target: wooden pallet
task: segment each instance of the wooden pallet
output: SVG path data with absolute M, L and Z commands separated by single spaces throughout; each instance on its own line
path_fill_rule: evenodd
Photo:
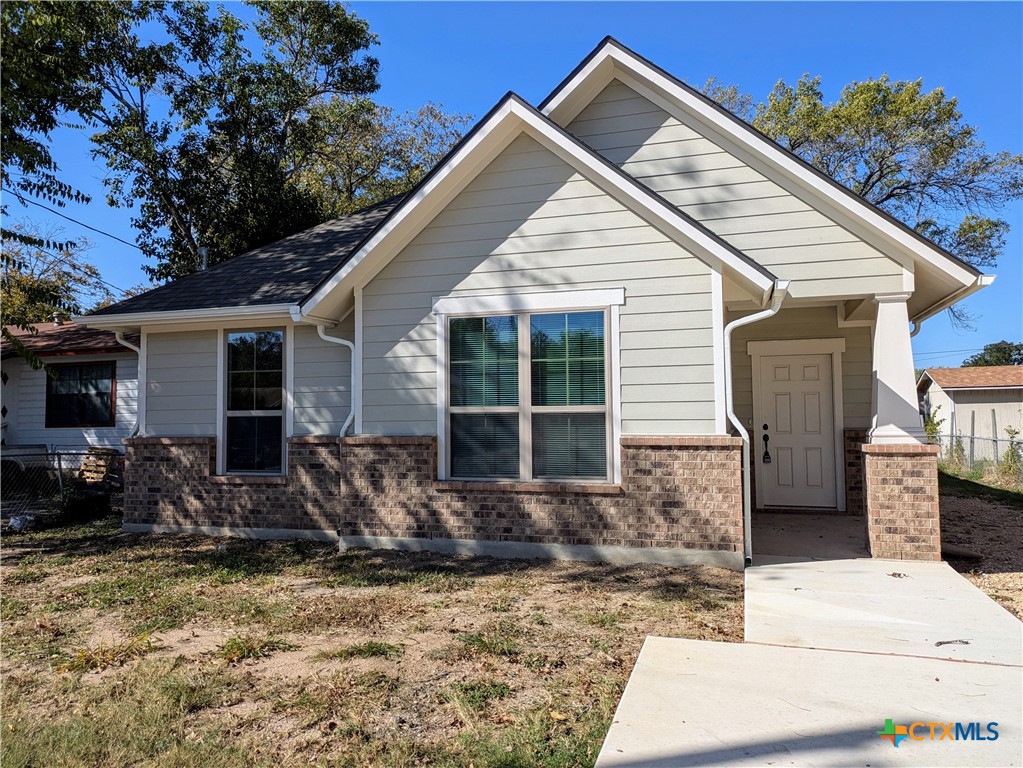
M 91 447 L 83 460 L 77 476 L 78 481 L 87 485 L 100 484 L 119 484 L 120 480 L 119 466 L 121 455 L 117 450 Z

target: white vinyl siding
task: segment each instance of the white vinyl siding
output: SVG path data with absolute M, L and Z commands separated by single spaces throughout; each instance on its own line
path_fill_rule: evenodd
M 363 432 L 374 434 L 436 434 L 436 328 L 432 308 L 434 297 L 625 287 L 626 303 L 621 307 L 622 425 L 623 434 L 698 434 L 715 432 L 711 303 L 711 274 L 708 267 L 627 209 L 529 137 L 519 137 L 485 169 L 409 245 L 364 288 L 362 301 L 364 354 Z
M 217 330 L 165 333 L 149 333 L 147 337 L 146 432 L 147 436 L 212 436 L 216 434 L 217 414 Z
M 138 396 L 138 361 L 133 353 L 126 354 L 43 357 L 44 362 L 59 364 L 86 364 L 96 362 L 116 362 L 115 423 L 113 427 L 45 428 L 47 374 L 41 370 L 31 370 L 22 360 L 13 359 L 4 362 L 4 368 L 12 378 L 4 389 L 9 411 L 7 421 L 11 422 L 5 435 L 6 445 L 46 445 L 50 447 L 85 448 L 92 446 L 122 450 L 121 438 L 129 437 L 136 423 Z M 6 397 L 7 389 L 17 387 L 9 401 Z
M 621 82 L 615 79 L 569 124 L 568 129 L 621 168 L 781 278 L 794 281 L 789 293 L 798 298 L 902 290 L 902 267 L 757 170 Z
M 347 347 L 320 339 L 314 327 L 296 325 L 294 333 L 294 432 L 295 436 L 318 435 L 337 435 L 350 411 L 351 356 Z M 327 330 L 327 335 L 353 339 L 350 320 L 344 326 Z
M 816 307 L 782 309 L 777 315 L 735 330 L 732 337 L 733 388 L 735 413 L 747 428 L 752 427 L 752 359 L 747 353 L 747 341 L 836 338 L 844 338 L 847 346 L 842 354 L 843 413 L 843 427 L 849 429 L 867 429 L 871 426 L 872 362 L 870 329 L 866 327 L 839 327 L 835 307 Z M 725 322 L 729 322 L 742 315 L 728 312 Z

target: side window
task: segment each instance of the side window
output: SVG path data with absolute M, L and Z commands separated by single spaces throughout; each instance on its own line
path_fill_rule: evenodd
M 227 333 L 226 359 L 225 468 L 228 473 L 281 473 L 283 466 L 283 443 L 284 421 L 283 401 L 284 333 L 281 329 Z
M 46 428 L 111 427 L 115 426 L 116 400 L 116 375 L 114 362 L 81 364 L 57 364 L 50 366 L 54 369 L 55 377 L 47 376 L 47 385 L 45 415 Z

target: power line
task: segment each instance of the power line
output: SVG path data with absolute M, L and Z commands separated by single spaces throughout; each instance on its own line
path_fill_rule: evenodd
M 117 236 L 91 226 L 47 206 L 32 200 L 19 196 L 19 200 L 23 203 L 34 205 L 61 217 L 87 229 L 115 240 L 131 247 L 141 250 L 137 244 L 127 241 Z

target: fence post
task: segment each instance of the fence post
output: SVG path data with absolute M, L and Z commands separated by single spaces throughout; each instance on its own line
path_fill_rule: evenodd
M 970 430 L 969 468 L 972 470 L 975 459 L 975 448 L 976 426 L 976 411 L 971 411 Z
M 997 426 L 996 409 L 991 409 L 992 438 L 994 442 L 994 458 L 996 465 L 999 461 L 998 435 Z
M 62 456 L 60 452 L 56 452 L 59 490 L 61 502 L 64 503 L 64 478 L 62 466 Z

